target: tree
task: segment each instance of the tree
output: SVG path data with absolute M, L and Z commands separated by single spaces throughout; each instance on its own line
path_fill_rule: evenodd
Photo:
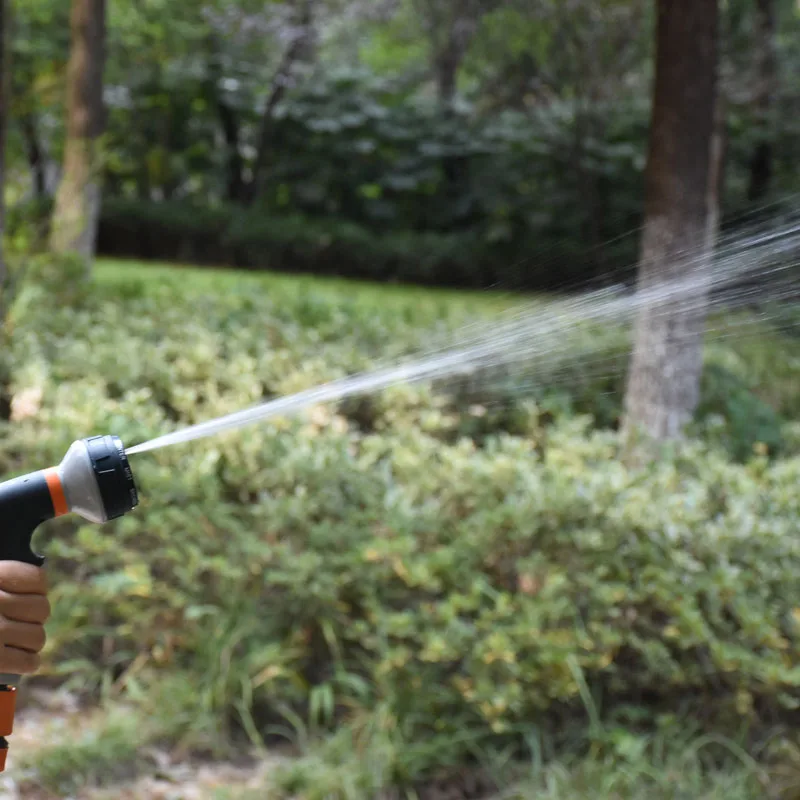
M 498 4 L 495 0 L 413 0 L 412 6 L 420 22 L 429 44 L 431 63 L 438 99 L 443 108 L 448 109 L 453 103 L 457 87 L 458 74 L 471 43 L 478 29 L 482 17 Z
M 707 190 L 707 232 L 706 249 L 710 255 L 715 248 L 719 233 L 725 182 L 728 141 L 727 126 L 727 104 L 726 97 L 720 86 L 718 86 L 714 112 L 713 131 L 710 146 L 709 176 Z
M 216 35 L 212 33 L 209 37 L 208 77 L 207 82 L 211 101 L 217 112 L 225 143 L 225 198 L 232 202 L 241 202 L 245 201 L 244 160 L 241 150 L 241 120 L 236 108 L 226 97 L 222 87 L 223 81 L 221 63 L 221 46 Z
M 5 219 L 5 185 L 6 163 L 6 136 L 8 124 L 8 114 L 10 105 L 9 88 L 10 83 L 9 76 L 9 38 L 8 29 L 9 18 L 7 0 L 0 0 L 0 323 L 2 323 L 4 316 L 8 275 L 4 249 Z
M 512 105 L 536 118 L 562 116 L 571 127 L 553 138 L 554 151 L 564 164 L 557 189 L 572 193 L 573 223 L 567 236 L 580 248 L 586 277 L 604 280 L 615 257 L 604 244 L 614 236 L 619 217 L 617 201 L 626 195 L 609 173 L 603 155 L 611 152 L 619 120 L 639 117 L 650 89 L 648 76 L 653 44 L 649 25 L 654 13 L 649 3 L 633 3 L 628 0 L 536 0 L 507 0 L 485 16 L 462 69 L 467 85 L 476 86 L 481 113 L 494 113 Z M 639 226 L 639 219 L 629 218 L 629 226 Z
M 48 178 L 52 165 L 51 157 L 54 143 L 61 139 L 65 82 L 65 70 L 69 48 L 69 5 L 48 0 L 17 0 L 14 4 L 13 26 L 14 34 L 10 43 L 11 56 L 14 66 L 11 77 L 10 150 L 13 156 L 24 155 L 30 170 L 31 194 L 35 200 L 43 201 L 50 190 Z
M 717 76 L 718 0 L 658 0 L 656 30 L 656 72 L 646 177 L 645 218 L 638 276 L 638 289 L 647 300 L 639 310 L 635 324 L 633 353 L 625 401 L 624 429 L 628 436 L 640 432 L 657 441 L 678 437 L 698 404 L 707 293 L 708 191 Z M 684 295 L 658 299 L 658 286 L 664 281 L 692 280 Z
M 776 12 L 774 0 L 756 0 L 755 38 L 756 82 L 754 97 L 757 137 L 750 163 L 750 178 L 748 192 L 748 199 L 753 202 L 761 200 L 768 192 L 772 174 L 772 136 L 771 113 L 777 80 L 777 62 L 775 50 L 776 24 Z
M 67 133 L 64 153 L 63 176 L 57 194 L 52 226 L 51 249 L 59 253 L 73 252 L 91 260 L 95 252 L 101 195 L 99 170 L 100 164 L 99 140 L 105 126 L 105 112 L 103 100 L 103 73 L 105 61 L 105 0 L 72 0 L 70 21 L 71 45 L 67 79 Z
M 4 244 L 5 220 L 6 144 L 10 103 L 10 12 L 8 0 L 0 0 L 0 418 L 9 419 L 11 409 L 11 401 L 9 389 L 11 381 L 11 374 L 9 356 L 9 328 L 6 322 L 12 289 Z
M 274 113 L 288 91 L 295 86 L 298 79 L 298 72 L 313 62 L 316 48 L 315 10 L 317 5 L 316 0 L 295 0 L 294 7 L 296 21 L 288 37 L 289 41 L 273 79 L 271 87 L 265 101 L 257 136 L 256 153 L 252 181 L 248 198 L 251 202 L 255 200 L 261 187 L 270 153 L 272 141 Z

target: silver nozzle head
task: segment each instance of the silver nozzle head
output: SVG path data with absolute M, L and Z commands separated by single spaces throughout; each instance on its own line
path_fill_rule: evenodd
M 117 436 L 98 436 L 76 441 L 72 444 L 58 469 L 65 495 L 70 511 L 89 521 L 100 524 L 123 515 L 138 506 L 138 494 L 122 441 Z

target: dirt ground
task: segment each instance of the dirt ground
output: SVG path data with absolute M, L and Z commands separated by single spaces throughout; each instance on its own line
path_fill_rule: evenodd
M 6 772 L 0 775 L 0 800 L 119 800 L 208 800 L 259 797 L 265 794 L 268 774 L 279 760 L 252 760 L 242 766 L 225 763 L 203 763 L 183 760 L 161 750 L 148 753 L 154 764 L 153 774 L 125 783 L 99 789 L 86 789 L 72 795 L 54 794 L 36 785 L 14 765 L 14 753 L 30 752 L 54 742 L 67 740 L 78 733 L 87 721 L 87 712 L 79 708 L 73 697 L 62 693 L 38 692 L 17 712 Z

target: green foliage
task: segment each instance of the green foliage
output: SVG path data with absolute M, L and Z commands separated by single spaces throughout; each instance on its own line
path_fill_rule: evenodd
M 590 755 L 562 752 L 556 761 L 548 758 L 542 737 L 532 736 L 527 743 L 525 756 L 512 761 L 508 752 L 492 755 L 475 746 L 474 755 L 478 767 L 462 768 L 456 776 L 442 772 L 440 781 L 428 781 L 421 795 L 463 792 L 465 796 L 500 795 L 517 800 L 533 797 L 554 800 L 632 798 L 667 800 L 690 798 L 752 800 L 764 797 L 767 785 L 778 796 L 782 783 L 751 759 L 735 743 L 723 737 L 700 737 L 675 719 L 648 736 L 618 728 L 608 732 L 608 741 L 614 745 L 604 753 L 596 751 Z M 335 798 L 339 800 L 368 800 L 393 789 L 398 782 L 393 770 L 406 774 L 416 754 L 433 744 L 404 741 L 396 725 L 378 710 L 366 724 L 355 724 L 312 748 L 297 761 L 280 767 L 275 773 L 274 797 Z M 416 796 L 412 789 L 406 796 Z
M 626 279 L 637 256 L 635 231 L 641 223 L 642 174 L 645 161 L 649 106 L 647 93 L 616 93 L 587 107 L 581 99 L 581 80 L 556 100 L 519 109 L 518 104 L 486 112 L 481 103 L 463 103 L 448 115 L 420 96 L 415 83 L 363 69 L 327 69 L 311 83 L 300 85 L 279 104 L 271 124 L 267 170 L 256 213 L 217 211 L 226 200 L 224 152 L 215 146 L 215 101 L 201 78 L 183 81 L 179 91 L 163 86 L 141 119 L 156 115 L 141 141 L 131 136 L 129 111 L 120 109 L 109 179 L 113 192 L 106 213 L 102 249 L 110 255 L 199 260 L 257 267 L 285 264 L 321 272 L 452 284 L 542 287 L 579 283 L 611 273 Z M 725 208 L 734 214 L 744 209 L 751 157 L 756 141 L 748 109 L 733 105 L 730 111 L 730 138 Z M 796 139 L 790 118 L 777 127 L 775 154 L 781 165 L 775 191 L 792 192 L 797 183 L 789 143 Z M 494 23 L 506 31 L 515 15 L 507 9 L 486 18 L 488 36 Z M 568 38 L 569 19 L 558 22 L 559 34 L 546 33 L 547 45 L 560 50 L 559 39 Z M 234 103 L 243 129 L 257 123 L 240 98 Z M 174 105 L 171 130 L 163 131 L 163 104 Z M 601 97 L 614 82 L 606 75 Z M 202 225 L 210 214 L 217 226 Z M 193 109 L 200 92 L 203 108 Z
M 56 721 L 44 730 L 49 735 L 35 747 L 15 749 L 15 765 L 17 780 L 22 792 L 31 794 L 44 788 L 60 796 L 70 796 L 89 787 L 113 785 L 117 782 L 129 781 L 160 767 L 158 750 L 176 745 L 215 758 L 232 755 L 229 741 L 215 729 L 217 718 L 204 716 L 202 701 L 184 675 L 179 672 L 171 675 L 161 675 L 158 683 L 142 686 L 131 672 L 126 676 L 126 700 L 112 699 L 95 708 L 82 710 L 80 714 Z M 71 735 L 63 735 L 68 727 Z
M 508 288 L 580 285 L 606 268 L 591 247 L 613 238 L 618 240 L 601 254 L 626 277 L 635 256 L 636 238 L 626 235 L 639 220 L 638 195 L 644 149 L 646 109 L 617 106 L 605 141 L 590 141 L 579 165 L 569 140 L 577 121 L 575 108 L 562 105 L 532 117 L 509 111 L 481 120 L 466 112 L 445 116 L 436 107 L 409 98 L 401 85 L 363 72 L 333 73 L 283 101 L 271 131 L 280 158 L 272 158 L 257 207 L 247 212 L 235 206 L 210 206 L 202 197 L 159 202 L 124 197 L 106 200 L 99 243 L 104 254 L 300 270 L 415 282 L 471 286 L 501 283 Z M 599 181 L 606 223 L 590 226 L 592 209 L 575 198 L 579 186 L 589 179 Z
M 9 247 L 12 252 L 23 258 L 42 250 L 49 231 L 49 221 L 54 205 L 51 198 L 39 198 L 11 204 L 7 210 L 5 230 L 5 237 Z
M 703 434 L 708 438 L 716 441 L 727 449 L 735 458 L 745 460 L 752 456 L 754 447 L 773 453 L 780 451 L 783 438 L 783 427 L 781 418 L 772 407 L 752 393 L 740 379 L 720 365 L 708 364 L 703 377 L 704 386 L 703 401 L 697 413 L 703 421 Z
M 140 752 L 148 740 L 149 728 L 140 716 L 125 709 L 117 709 L 107 718 L 103 718 L 98 722 L 90 721 L 77 735 L 57 744 L 53 744 L 37 751 L 32 758 L 21 747 L 19 753 L 23 790 L 34 791 L 36 786 L 43 786 L 66 797 L 89 785 L 125 779 L 136 772 L 136 766 L 142 759 Z
M 275 216 L 263 211 L 245 213 L 233 207 L 209 210 L 178 203 L 154 204 L 123 200 L 107 202 L 104 214 L 100 241 L 104 252 L 123 254 L 136 253 L 141 257 L 217 265 L 225 263 L 257 268 L 411 282 L 479 286 L 492 268 L 492 250 L 474 237 L 435 232 L 393 231 L 381 234 L 359 224 L 304 217 L 300 215 Z
M 312 25 L 318 33 L 312 68 L 294 73 L 266 126 L 260 115 L 279 83 L 276 76 L 295 30 L 289 3 L 244 1 L 172 4 L 147 0 L 142 9 L 123 2 L 109 18 L 104 193 L 107 201 L 100 247 L 107 255 L 199 261 L 257 268 L 268 266 L 431 283 L 549 288 L 614 276 L 625 280 L 638 253 L 636 231 L 642 220 L 642 182 L 649 118 L 653 9 L 625 0 L 596 3 L 438 3 L 430 20 L 412 3 L 321 2 Z M 65 6 L 48 0 L 18 2 L 14 45 L 15 111 L 10 140 L 9 199 L 27 211 L 15 216 L 29 241 L 43 242 L 40 210 L 45 211 L 52 186 L 37 186 L 62 149 L 68 29 Z M 763 132 L 749 101 L 752 66 L 753 38 L 753 5 L 738 1 L 723 7 L 726 69 L 737 89 L 730 93 L 725 211 L 745 210 L 753 151 Z M 772 192 L 791 196 L 798 186 L 796 88 L 781 81 L 770 131 L 774 161 Z M 431 81 L 439 66 L 434 39 L 441 45 L 450 29 L 470 30 L 457 76 L 460 93 L 447 113 L 432 100 Z M 778 42 L 782 73 L 790 74 L 796 55 L 796 14 L 784 7 L 779 14 Z M 262 143 L 265 169 L 255 209 L 246 214 L 239 204 L 250 197 L 252 172 Z
M 693 442 L 675 449 L 645 471 L 629 472 L 617 461 L 617 438 L 568 413 L 518 401 L 517 412 L 484 416 L 446 385 L 389 390 L 369 407 L 318 408 L 303 416 L 135 458 L 143 505 L 133 514 L 102 528 L 64 518 L 49 525 L 37 545 L 50 556 L 54 607 L 46 671 L 88 691 L 112 684 L 144 704 L 152 687 L 171 686 L 170 734 L 203 743 L 239 732 L 256 742 L 275 735 L 304 746 L 321 733 L 346 723 L 387 726 L 376 780 L 409 786 L 438 769 L 511 746 L 515 753 L 537 730 L 559 747 L 581 730 L 582 741 L 615 753 L 614 730 L 646 734 L 656 720 L 702 708 L 696 723 L 709 730 L 755 732 L 795 711 L 800 702 L 797 498 L 800 461 L 755 459 L 737 466 L 716 448 Z M 302 388 L 423 347 L 491 307 L 403 290 L 387 302 L 380 294 L 354 287 L 176 271 L 147 272 L 130 266 L 107 272 L 78 308 L 30 306 L 17 324 L 14 391 L 42 390 L 41 408 L 3 431 L 0 466 L 8 474 L 57 462 L 75 437 L 114 430 L 127 444 Z
M 800 362 L 793 327 L 786 311 L 779 315 L 766 308 L 764 321 L 732 316 L 729 321 L 732 341 L 724 346 L 712 340 L 708 343 L 700 406 L 697 413 L 698 432 L 707 439 L 721 445 L 736 459 L 747 460 L 756 452 L 775 454 L 795 452 L 786 422 L 796 420 L 800 411 Z M 783 346 L 776 351 L 774 345 L 780 341 Z M 779 338 L 773 338 L 777 329 Z
M 24 316 L 27 305 L 37 304 L 44 307 L 50 307 L 64 305 L 71 306 L 81 302 L 87 295 L 90 266 L 85 259 L 77 253 L 53 254 L 48 253 L 27 257 L 21 269 L 24 277 L 18 302 L 23 308 L 16 313 Z
M 110 255 L 284 269 L 449 285 L 546 288 L 582 285 L 594 279 L 628 280 L 637 256 L 649 107 L 643 98 L 618 98 L 587 111 L 572 98 L 523 111 L 504 109 L 489 115 L 466 103 L 447 115 L 409 90 L 405 83 L 361 70 L 332 70 L 284 97 L 270 126 L 270 148 L 263 189 L 254 208 L 246 210 L 228 201 L 220 185 L 211 185 L 222 169 L 213 142 L 214 120 L 193 123 L 203 134 L 190 135 L 192 95 L 188 88 L 179 130 L 172 133 L 191 150 L 171 153 L 165 144 L 153 149 L 149 134 L 143 141 L 147 151 L 123 152 L 109 162 L 110 195 L 106 199 L 100 238 L 100 250 Z M 745 113 L 732 108 L 728 209 L 741 212 L 753 142 Z M 119 137 L 130 144 L 130 120 L 121 112 Z M 203 176 L 181 190 L 181 176 L 198 171 Z M 161 102 L 153 104 L 161 120 Z

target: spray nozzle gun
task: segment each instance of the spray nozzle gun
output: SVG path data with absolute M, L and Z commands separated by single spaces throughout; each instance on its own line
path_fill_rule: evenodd
M 101 523 L 120 517 L 138 505 L 138 494 L 123 444 L 118 437 L 109 435 L 89 438 L 74 442 L 59 466 L 31 473 L 0 484 L 0 560 L 18 561 L 41 566 L 45 559 L 33 551 L 31 543 L 33 534 L 40 524 L 55 517 L 73 513 L 91 522 Z M 4 770 L 8 746 L 5 737 L 12 733 L 18 676 L 0 673 L 0 771 Z

